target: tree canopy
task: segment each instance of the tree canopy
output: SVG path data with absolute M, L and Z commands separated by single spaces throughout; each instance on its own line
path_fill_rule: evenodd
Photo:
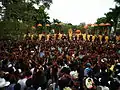
M 28 29 L 30 30 L 32 26 L 35 26 L 40 23 L 41 23 L 44 27 L 46 23 L 50 23 L 49 18 L 50 18 L 48 14 L 45 10 L 45 9 L 49 9 L 50 5 L 52 4 L 52 0 L 4 0 L 0 1 L 1 3 L 2 1 L 2 5 L 0 7 L 0 16 L 2 17 L 1 20 L 0 25 L 1 31 L 0 35 L 3 36 L 7 36 L 9 33 L 9 35 L 13 33 L 11 32 L 15 32 L 16 34 L 16 35 L 21 33 L 25 33 Z M 37 9 L 34 7 L 35 3 L 38 7 L 38 9 Z M 23 29 L 22 27 L 24 27 L 24 31 Z

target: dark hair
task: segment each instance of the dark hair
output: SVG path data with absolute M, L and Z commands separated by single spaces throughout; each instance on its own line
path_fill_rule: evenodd
M 33 74 L 29 71 L 31 70 L 29 70 L 25 72 L 25 75 L 28 77 L 32 75 Z
M 21 86 L 18 82 L 14 87 L 14 90 L 21 90 Z
M 32 79 L 28 79 L 26 82 L 26 86 L 29 87 L 31 87 L 32 83 Z

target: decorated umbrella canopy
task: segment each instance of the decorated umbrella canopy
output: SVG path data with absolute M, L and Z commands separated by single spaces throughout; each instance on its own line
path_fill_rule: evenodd
M 37 31 L 38 32 L 42 32 L 42 24 L 38 24 L 37 26 L 39 27 Z M 40 29 L 41 29 L 41 30 L 40 31 Z
M 99 25 L 98 24 L 94 24 L 95 27 Z
M 43 25 L 41 24 L 36 25 L 40 27 Z
M 99 26 L 106 26 L 106 24 L 102 23 L 100 23 Z
M 50 27 L 50 24 L 47 24 L 45 26 L 46 26 L 45 29 L 46 32 L 50 32 L 49 26 Z M 46 30 L 47 30 L 47 31 Z
M 91 26 L 93 24 L 88 24 L 86 25 Z
M 35 26 L 32 26 L 32 29 L 36 29 Z
M 109 23 L 104 24 L 107 26 L 111 26 L 111 24 Z
M 101 26 L 103 31 L 104 31 L 105 34 L 105 28 L 103 28 L 107 25 L 104 23 L 100 23 L 99 26 Z
M 85 24 L 84 29 L 88 29 L 88 25 L 86 25 Z
M 110 28 L 111 24 L 109 23 L 104 24 L 106 25 L 108 30 L 107 32 L 110 36 Z
M 82 32 L 79 30 L 74 31 L 77 33 L 78 33 Z
M 51 25 L 47 24 L 45 25 L 48 27 Z

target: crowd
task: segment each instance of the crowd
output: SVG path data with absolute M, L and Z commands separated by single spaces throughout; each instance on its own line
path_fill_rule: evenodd
M 48 39 L 42 35 L 41 40 L 37 39 L 34 40 L 28 37 L 26 37 L 26 39 L 22 41 L 13 41 L 15 42 L 7 41 L 9 42 L 4 41 L 0 41 L 0 90 L 103 90 L 120 90 L 120 45 L 119 41 L 114 41 L 108 40 L 107 42 L 105 38 L 100 39 L 99 37 L 92 40 L 92 37 L 88 40 L 81 36 L 78 40 L 75 36 L 71 41 L 69 37 L 64 35 L 59 40 L 59 37 L 54 38 L 50 37 Z

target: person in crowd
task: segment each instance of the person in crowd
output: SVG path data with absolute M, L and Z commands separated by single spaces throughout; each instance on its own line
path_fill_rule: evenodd
M 84 90 L 85 88 L 85 78 L 87 78 L 86 81 L 90 81 L 89 77 L 92 81 L 90 87 L 94 82 L 94 85 L 100 86 L 111 88 L 111 90 L 116 90 L 120 87 L 119 80 L 120 82 L 119 74 L 120 68 L 118 68 L 120 65 L 119 66 L 120 60 L 120 44 L 117 40 L 117 42 L 110 42 L 110 40 L 108 40 L 106 44 L 105 39 L 102 35 L 97 35 L 94 39 L 93 41 L 91 36 L 90 36 L 88 41 L 85 34 L 84 38 L 81 34 L 79 38 L 75 39 L 73 35 L 70 39 L 67 35 L 63 34 L 62 34 L 61 38 L 54 38 L 50 36 L 50 38 L 46 40 L 45 35 L 44 33 L 44 37 L 39 37 L 39 40 L 33 38 L 33 41 L 29 38 L 25 39 L 21 41 L 8 41 L 0 41 L 0 82 L 4 81 L 4 84 L 0 85 L 0 89 L 4 88 L 7 90 L 38 90 L 42 89 L 43 90 L 48 89 L 49 85 L 51 85 L 53 89 L 58 89 L 63 90 L 66 88 L 71 88 L 71 90 L 80 90 L 78 89 Z M 51 84 L 48 84 L 48 81 L 52 81 Z M 114 82 L 118 84 L 116 84 L 112 83 Z M 96 41 L 95 39 L 96 37 L 97 39 Z M 118 88 L 113 88 L 116 87 Z

